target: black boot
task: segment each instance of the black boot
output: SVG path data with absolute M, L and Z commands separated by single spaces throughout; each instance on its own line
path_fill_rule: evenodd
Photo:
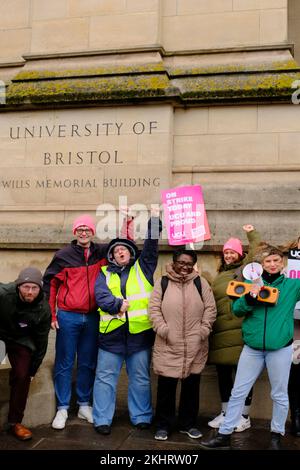
M 281 433 L 271 432 L 271 438 L 269 446 L 267 450 L 280 450 L 282 449 L 281 444 Z
M 293 413 L 291 410 L 291 433 L 297 437 L 300 437 L 300 409 L 296 409 Z
M 199 446 L 200 444 L 200 447 L 206 450 L 214 449 L 219 450 L 229 450 L 231 447 L 231 435 L 225 435 L 220 433 L 216 433 L 218 434 L 214 437 L 207 441 L 200 441 Z

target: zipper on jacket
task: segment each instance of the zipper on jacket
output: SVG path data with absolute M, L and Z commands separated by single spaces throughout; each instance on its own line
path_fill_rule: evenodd
M 66 307 L 66 298 L 69 292 L 68 279 L 68 271 L 66 271 L 66 292 L 64 298 L 64 304 Z
M 265 340 L 266 342 L 266 329 L 267 317 L 268 309 L 267 311 L 267 307 L 265 304 L 265 312 L 264 325 L 263 342 L 263 351 L 265 351 L 266 347 Z
M 182 290 L 183 310 L 183 323 L 182 327 L 183 343 L 184 350 L 183 361 L 183 365 L 182 374 L 184 378 L 185 376 L 186 367 L 187 357 L 187 350 L 186 331 L 186 315 L 185 310 L 186 312 L 185 305 L 185 285 L 183 282 L 182 286 Z
M 86 260 L 87 277 L 87 281 L 88 293 L 89 303 L 89 307 L 88 312 L 91 312 L 91 299 L 90 292 L 89 277 L 88 260 Z

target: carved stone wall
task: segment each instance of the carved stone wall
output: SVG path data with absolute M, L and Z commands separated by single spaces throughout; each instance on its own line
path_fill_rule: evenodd
M 87 212 L 95 217 L 99 239 L 108 239 L 115 235 L 105 225 L 118 229 L 121 221 L 118 205 L 126 203 L 141 214 L 137 229 L 137 240 L 140 244 L 146 227 L 147 211 L 152 203 L 160 203 L 160 191 L 177 185 L 201 184 L 212 237 L 199 253 L 202 272 L 211 280 L 215 275 L 221 246 L 229 236 L 237 236 L 247 243 L 241 228 L 244 223 L 253 223 L 266 241 L 278 244 L 299 236 L 300 178 L 299 148 L 300 144 L 299 96 L 300 68 L 293 55 L 294 45 L 287 42 L 299 36 L 288 31 L 288 18 L 291 13 L 287 0 L 111 0 L 107 1 L 83 0 L 1 0 L 0 39 L 5 46 L 0 50 L 0 282 L 12 281 L 25 265 L 34 265 L 44 271 L 56 249 L 71 241 L 72 220 L 80 213 Z M 47 357 L 32 386 L 26 416 L 27 425 L 50 422 L 55 408 L 52 378 L 55 339 L 52 333 Z M 218 412 L 219 406 L 215 373 L 211 367 L 203 374 L 200 411 Z M 252 416 L 269 418 L 271 405 L 262 407 L 269 390 L 264 375 L 258 382 L 254 397 Z M 0 370 L 0 420 L 5 421 L 8 395 L 8 368 Z M 156 276 L 160 275 L 171 251 L 164 231 L 160 247 L 161 256 Z M 120 405 L 125 406 L 126 380 L 119 393 Z

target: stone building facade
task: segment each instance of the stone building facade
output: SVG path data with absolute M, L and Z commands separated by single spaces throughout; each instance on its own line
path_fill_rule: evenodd
M 121 197 L 127 197 L 128 205 L 160 203 L 160 190 L 184 184 L 202 184 L 212 238 L 200 252 L 201 266 L 208 277 L 215 275 L 219 249 L 230 235 L 243 237 L 241 228 L 244 223 L 253 223 L 261 232 L 264 239 L 279 244 L 299 235 L 300 118 L 298 102 L 300 97 L 299 38 L 300 2 L 284 0 L 51 0 L 0 0 L 0 75 L 3 93 L 0 97 L 0 247 L 1 253 L 0 280 L 10 281 L 24 265 L 33 264 L 43 270 L 53 256 L 53 251 L 69 241 L 72 219 L 81 212 L 90 212 L 100 224 L 104 208 L 113 218 Z M 27 423 L 34 424 L 50 421 L 54 410 L 54 395 L 49 392 L 53 354 L 52 340 L 45 365 L 32 388 Z M 205 412 L 216 412 L 218 401 L 213 370 L 208 369 L 202 385 L 202 407 Z M 268 417 L 272 408 L 261 404 L 260 397 L 268 393 L 264 376 L 257 386 L 252 415 Z M 164 239 L 161 244 L 160 274 L 170 249 Z M 0 395 L 0 420 L 6 413 L 7 390 Z M 0 372 L 0 381 L 6 382 L 7 370 Z M 32 412 L 39 402 L 44 413 Z

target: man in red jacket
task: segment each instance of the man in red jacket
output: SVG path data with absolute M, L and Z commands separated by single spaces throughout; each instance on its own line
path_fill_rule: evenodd
M 78 417 L 93 424 L 92 409 L 90 405 L 96 367 L 98 348 L 99 315 L 96 309 L 94 290 L 95 281 L 102 267 L 107 264 L 106 257 L 107 244 L 101 244 L 93 243 L 92 239 L 95 234 L 95 225 L 93 219 L 88 215 L 84 214 L 75 219 L 73 225 L 73 232 L 75 239 L 67 246 L 57 252 L 46 270 L 44 277 L 44 289 L 48 297 L 52 315 L 51 327 L 56 330 L 56 353 L 54 371 L 54 384 L 57 402 L 57 412 L 52 424 L 53 429 L 64 429 L 67 420 L 72 388 L 72 373 L 76 354 L 77 356 L 77 381 L 76 385 L 77 401 L 79 406 Z M 130 231 L 132 220 L 126 212 L 122 232 L 130 236 Z
M 73 232 L 75 239 L 70 244 L 57 252 L 46 270 L 44 277 L 44 289 L 48 297 L 52 315 L 51 329 L 56 329 L 56 353 L 54 371 L 54 384 L 57 402 L 57 412 L 52 424 L 53 429 L 63 429 L 66 423 L 71 396 L 73 364 L 77 353 L 77 381 L 76 385 L 77 401 L 79 406 L 78 417 L 92 423 L 93 421 L 90 402 L 93 385 L 97 357 L 98 315 L 96 311 L 94 292 L 94 286 L 96 278 L 102 266 L 106 264 L 105 255 L 107 245 L 93 243 L 92 239 L 95 234 L 95 225 L 90 215 L 82 215 L 73 222 Z

